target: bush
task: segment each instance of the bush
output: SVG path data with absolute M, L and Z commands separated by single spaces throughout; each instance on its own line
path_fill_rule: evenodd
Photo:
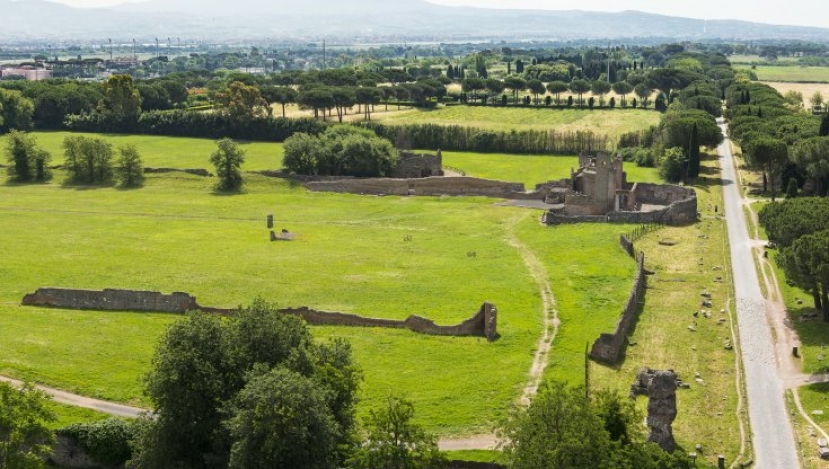
M 472 149 L 477 152 L 481 152 L 486 153 L 495 151 L 497 136 L 495 132 L 489 131 L 481 131 L 473 136 L 471 141 Z
M 97 422 L 76 424 L 58 430 L 56 434 L 69 438 L 75 442 L 96 462 L 105 466 L 121 466 L 132 457 L 130 443 L 136 435 L 137 426 L 133 423 L 122 419 L 113 418 Z
M 678 182 L 684 178 L 688 165 L 688 159 L 684 152 L 679 148 L 673 147 L 665 150 L 660 159 L 660 175 L 669 182 Z
M 65 152 L 65 166 L 73 182 L 85 184 L 106 184 L 111 183 L 113 175 L 112 160 L 112 144 L 100 138 L 77 136 L 65 137 L 63 144 Z
M 379 137 L 368 129 L 351 126 L 333 126 L 317 138 L 306 134 L 297 134 L 286 140 L 284 148 L 283 166 L 288 171 L 296 174 L 311 175 L 370 177 L 378 177 L 389 176 L 395 168 L 397 161 L 397 154 L 389 140 Z
M 134 145 L 127 145 L 119 148 L 120 155 L 118 165 L 116 169 L 117 176 L 120 183 L 123 187 L 136 187 L 142 185 L 144 180 L 143 166 L 141 157 L 137 149 Z

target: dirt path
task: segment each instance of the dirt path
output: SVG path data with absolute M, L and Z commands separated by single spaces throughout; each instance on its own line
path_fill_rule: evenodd
M 62 404 L 89 409 L 115 416 L 135 418 L 148 411 L 148 410 L 90 398 L 74 394 L 45 386 L 36 385 L 36 388 L 51 396 L 55 402 Z M 0 376 L 0 382 L 5 382 L 19 388 L 23 387 L 23 382 L 8 377 Z

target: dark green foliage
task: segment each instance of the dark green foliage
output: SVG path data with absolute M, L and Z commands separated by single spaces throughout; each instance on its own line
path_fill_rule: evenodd
M 770 183 L 772 201 L 774 201 L 776 194 L 776 181 L 782 170 L 788 161 L 788 148 L 785 142 L 762 134 L 749 134 L 745 136 L 742 146 L 747 159 L 748 164 L 763 171 L 764 183 L 764 193 L 767 189 L 767 182 Z
M 21 92 L 16 90 L 8 90 L 0 88 L 0 133 L 4 133 L 12 129 L 21 130 L 29 130 L 32 125 L 32 120 L 34 112 L 34 103 L 29 99 L 25 98 Z
M 825 137 L 815 137 L 797 142 L 790 150 L 789 154 L 791 161 L 797 165 L 800 170 L 813 179 L 817 185 L 816 189 L 817 195 L 824 195 L 826 188 L 824 182 L 829 175 L 829 138 Z
M 586 398 L 584 388 L 569 388 L 560 383 L 553 383 L 544 386 L 528 408 L 515 411 L 502 426 L 501 435 L 507 442 L 504 451 L 510 469 L 574 469 L 593 468 L 680 469 L 689 467 L 686 458 L 682 454 L 670 455 L 651 443 L 645 443 L 641 430 L 641 421 L 630 401 L 624 401 L 618 395 L 604 392 L 593 393 Z
M 141 112 L 141 96 L 139 90 L 135 87 L 131 76 L 127 75 L 113 75 L 104 82 L 103 87 L 103 96 L 98 105 L 98 111 L 104 114 L 110 114 L 125 119 L 134 119 Z M 166 98 L 170 99 L 165 89 Z
M 102 465 L 113 467 L 120 467 L 130 459 L 132 455 L 130 443 L 137 435 L 137 426 L 135 422 L 116 418 L 112 418 L 97 422 L 76 424 L 57 430 L 57 434 L 68 438 L 76 442 L 93 460 Z
M 65 159 L 65 167 L 70 176 L 72 182 L 83 184 L 98 184 L 102 185 L 111 183 L 113 176 L 112 158 L 113 154 L 111 144 L 103 139 L 93 137 L 77 136 L 65 137 L 63 144 Z
M 692 133 L 695 127 L 697 131 L 697 143 L 702 146 L 713 148 L 722 143 L 723 139 L 722 131 L 717 125 L 713 117 L 703 111 L 693 110 L 672 111 L 665 114 L 660 124 L 665 145 L 671 147 L 680 147 L 687 153 L 690 149 Z
M 51 454 L 51 446 L 55 437 L 48 427 L 48 423 L 53 422 L 55 417 L 47 406 L 49 398 L 46 394 L 38 390 L 32 384 L 26 384 L 22 390 L 15 389 L 8 383 L 0 382 L 0 467 L 7 469 L 38 469 L 45 468 L 45 457 Z
M 787 200 L 781 203 L 768 204 L 759 212 L 759 220 L 765 229 L 769 240 L 781 248 L 791 246 L 794 241 L 800 237 L 826 229 L 829 225 L 829 199 L 825 198 L 805 197 L 799 197 L 792 200 Z
M 411 421 L 414 415 L 414 407 L 411 402 L 401 398 L 390 397 L 387 401 L 387 405 L 381 409 L 371 410 L 365 424 L 368 434 L 365 442 L 357 448 L 347 463 L 348 469 L 387 469 L 396 468 L 419 469 L 441 469 L 446 462 L 437 445 L 435 437 L 426 433 L 417 425 Z
M 820 126 L 819 131 L 819 136 L 829 136 L 829 112 L 822 117 Z
M 226 139 L 228 138 L 217 141 L 218 150 L 210 156 L 210 162 L 214 165 L 218 179 L 216 189 L 222 191 L 237 191 L 241 189 L 244 183 L 241 171 L 241 165 L 244 163 L 245 157 L 244 151 L 239 148 L 238 144 L 231 139 Z
M 336 469 L 336 425 L 326 404 L 325 390 L 311 379 L 300 374 L 283 368 L 276 368 L 268 372 L 253 376 L 231 402 L 229 412 L 233 415 L 225 423 L 233 441 L 228 468 L 233 469 L 269 469 L 273 468 L 318 469 Z
M 788 281 L 813 294 L 815 308 L 823 311 L 825 321 L 829 322 L 829 230 L 823 230 L 797 238 L 790 247 L 783 249 L 778 256 L 777 262 L 783 267 Z
M 68 116 L 64 126 L 69 130 L 79 132 L 125 133 L 136 134 L 175 136 L 218 139 L 225 137 L 244 140 L 281 142 L 295 133 L 302 132 L 314 135 L 321 133 L 327 127 L 323 123 L 310 119 L 290 119 L 267 117 L 253 118 L 243 124 L 218 113 L 209 113 L 181 110 L 155 111 L 142 113 L 137 121 L 123 119 L 98 113 Z
M 147 469 L 175 467 L 190 468 L 262 467 L 309 467 L 324 469 L 339 467 L 354 444 L 353 422 L 356 393 L 361 374 L 352 361 L 350 347 L 343 340 L 316 345 L 303 320 L 283 314 L 259 299 L 228 319 L 197 312 L 171 326 L 156 351 L 151 371 L 146 378 L 146 390 L 155 408 L 156 419 L 144 421 L 135 456 L 128 467 Z
M 122 187 L 134 187 L 141 186 L 144 181 L 144 171 L 141 157 L 137 149 L 134 145 L 127 145 L 119 148 L 119 155 L 118 164 L 116 168 L 116 175 Z
M 787 186 L 786 193 L 786 199 L 792 199 L 798 196 L 798 189 L 799 191 L 798 183 L 796 178 L 790 178 Z
M 697 124 L 694 123 L 691 133 L 688 154 L 689 165 L 688 166 L 688 178 L 695 178 L 699 176 L 700 168 L 700 144 Z
M 439 148 L 445 151 L 474 151 L 522 154 L 569 155 L 583 152 L 606 151 L 611 145 L 607 136 L 587 131 L 563 132 L 537 130 L 515 131 L 492 131 L 480 128 L 460 126 L 448 126 L 433 124 L 413 124 L 402 126 L 391 126 L 378 123 L 362 123 L 361 126 L 373 130 L 377 135 L 393 141 L 399 130 L 403 130 L 412 138 L 412 148 Z M 483 133 L 493 133 L 496 137 L 491 147 L 476 146 L 475 137 Z
M 34 158 L 36 149 L 34 139 L 27 134 L 13 130 L 7 138 L 6 147 L 6 156 L 9 164 L 8 169 L 8 175 L 13 181 L 20 182 L 28 182 L 34 179 Z
M 685 177 L 688 166 L 687 154 L 682 149 L 674 147 L 665 150 L 660 159 L 660 175 L 669 182 L 679 182 Z
M 283 165 L 287 171 L 297 174 L 367 177 L 381 177 L 390 175 L 396 165 L 397 155 L 389 139 L 380 138 L 370 130 L 352 126 L 334 126 L 317 138 L 298 134 L 285 141 Z

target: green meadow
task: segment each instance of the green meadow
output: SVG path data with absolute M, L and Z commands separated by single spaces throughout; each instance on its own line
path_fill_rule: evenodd
M 190 292 L 205 306 L 233 307 L 261 297 L 282 307 L 303 306 L 399 320 L 415 313 L 443 324 L 455 324 L 473 315 L 484 300 L 498 305 L 500 338 L 492 344 L 480 338 L 425 337 L 403 330 L 314 327 L 320 341 L 335 336 L 349 339 L 364 373 L 360 414 L 381 403 L 389 393 L 403 394 L 416 402 L 418 420 L 439 435 L 458 435 L 488 432 L 521 394 L 542 329 L 543 307 L 538 289 L 513 242 L 517 238 L 544 260 L 564 323 L 554 344 L 548 377 L 575 381 L 585 340 L 596 336 L 614 324 L 632 280 L 634 263 L 622 255 L 616 240 L 623 226 L 545 228 L 538 223 L 539 211 L 495 206 L 493 199 L 438 197 L 372 197 L 311 193 L 287 181 L 248 173 L 244 193 L 223 196 L 212 191 L 213 179 L 181 174 L 150 175 L 142 189 L 79 187 L 63 184 L 64 173 L 58 170 L 52 184 L 0 184 L 0 241 L 5 256 L 0 266 L 0 314 L 5 320 L 0 332 L 0 374 L 31 380 L 92 397 L 147 406 L 141 383 L 159 337 L 177 317 L 172 315 L 61 310 L 18 306 L 23 295 L 41 286 L 99 289 L 119 288 Z M 570 164 L 555 166 L 562 158 L 487 155 L 481 159 L 461 154 L 451 162 L 474 175 L 487 176 L 501 168 L 506 179 L 530 181 L 567 177 Z M 107 135 L 115 143 L 135 143 L 150 167 L 203 167 L 214 143 L 205 140 Z M 275 167 L 267 160 L 280 151 L 277 144 L 253 144 L 245 169 Z M 285 228 L 296 234 L 296 241 L 271 244 L 265 224 L 265 215 L 273 213 L 277 229 Z M 37 133 L 39 143 L 59 156 L 62 133 Z M 613 270 L 608 273 L 606 258 L 612 259 Z M 80 419 L 69 413 L 68 422 Z

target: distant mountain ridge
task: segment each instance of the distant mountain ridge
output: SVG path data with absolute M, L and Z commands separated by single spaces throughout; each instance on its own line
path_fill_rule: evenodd
M 264 4 L 261 0 L 151 0 L 146 2 L 126 4 L 111 8 L 79 9 L 43 0 L 0 0 L 3 25 L 0 29 L 0 40 L 93 40 L 110 37 L 122 39 L 177 36 L 198 39 L 259 39 L 341 37 L 432 37 L 445 41 L 468 38 L 515 39 L 616 39 L 651 37 L 678 39 L 789 39 L 829 41 L 829 29 L 822 28 L 770 25 L 732 20 L 702 20 L 665 16 L 634 11 L 611 13 L 604 12 L 533 10 L 510 10 L 441 6 L 421 0 L 309 0 L 301 2 L 290 0 L 271 0 Z

